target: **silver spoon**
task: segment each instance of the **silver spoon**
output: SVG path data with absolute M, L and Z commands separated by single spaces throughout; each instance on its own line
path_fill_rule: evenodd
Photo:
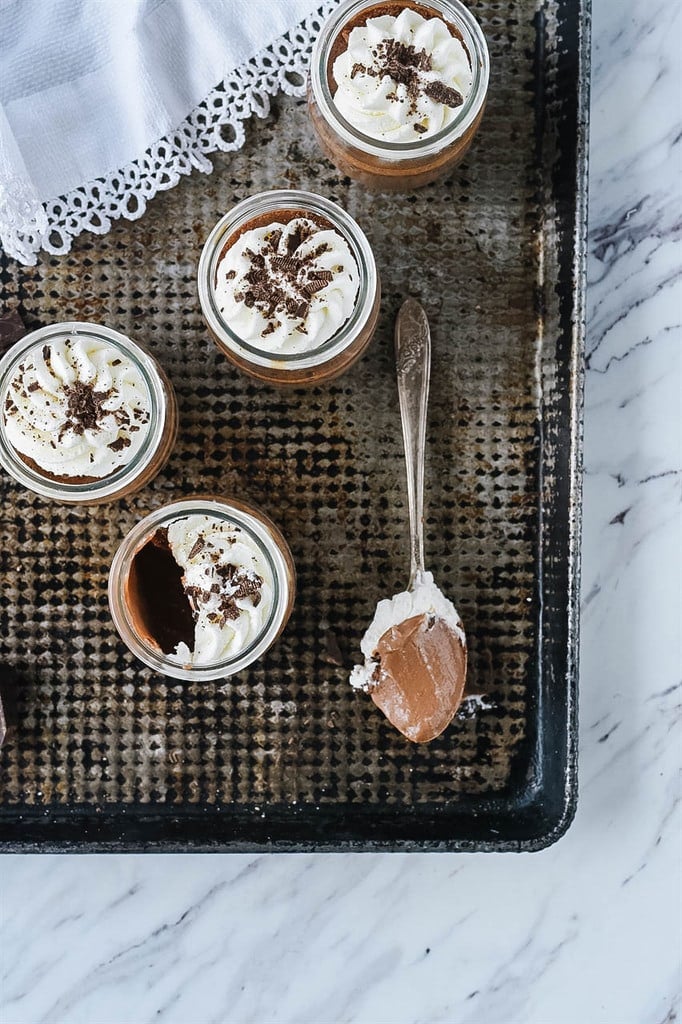
M 354 667 L 350 682 L 356 688 L 366 690 L 388 718 L 407 738 L 416 742 L 428 742 L 440 734 L 454 717 L 464 695 L 467 655 L 465 634 L 457 611 L 434 583 L 432 574 L 424 568 L 423 506 L 425 441 L 431 358 L 430 330 L 425 312 L 415 299 L 407 299 L 400 308 L 395 327 L 395 358 L 406 464 L 410 530 L 410 573 L 407 590 L 379 603 L 374 618 L 360 645 L 366 663 Z

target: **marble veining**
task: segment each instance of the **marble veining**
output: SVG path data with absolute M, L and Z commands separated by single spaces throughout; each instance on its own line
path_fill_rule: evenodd
M 667 1024 L 680 1010 L 680 845 L 679 724 L 682 692 L 680 646 L 680 505 L 682 477 L 680 442 L 680 112 L 680 8 L 671 2 L 594 0 L 592 101 L 581 675 L 581 796 L 576 822 L 559 845 L 535 855 L 114 856 L 6 857 L 0 861 L 0 1018 L 4 1024 L 138 1024 L 176 1022 L 360 1022 L 364 1024 Z

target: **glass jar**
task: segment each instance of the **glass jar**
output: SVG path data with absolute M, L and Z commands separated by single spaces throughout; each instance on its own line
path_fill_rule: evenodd
M 178 425 L 177 403 L 172 385 L 157 361 L 140 346 L 124 335 L 104 326 L 82 322 L 64 322 L 44 327 L 28 334 L 9 349 L 0 361 L 0 464 L 17 481 L 37 494 L 67 504 L 93 505 L 129 496 L 150 482 L 165 464 L 175 444 Z M 11 415 L 13 385 L 20 379 L 19 368 L 37 349 L 43 350 L 51 345 L 63 345 L 70 340 L 92 342 L 109 350 L 114 357 L 108 366 L 131 364 L 147 403 L 146 421 L 138 426 L 141 436 L 130 459 L 101 477 L 88 476 L 86 471 L 81 475 L 58 475 L 42 467 L 32 458 L 15 448 L 8 435 L 8 420 Z M 60 441 L 60 432 L 55 432 L 52 447 L 57 449 Z M 55 377 L 55 384 L 60 387 L 61 381 Z M 32 384 L 27 391 L 39 388 Z
M 259 509 L 238 499 L 201 495 L 172 502 L 148 515 L 136 524 L 123 540 L 112 562 L 108 587 L 109 605 L 114 624 L 123 641 L 138 659 L 159 673 L 185 681 L 210 680 L 229 676 L 242 670 L 262 656 L 278 638 L 290 617 L 295 597 L 296 578 L 294 561 L 287 543 L 278 527 Z M 195 664 L 181 663 L 177 658 L 164 653 L 158 644 L 152 642 L 135 613 L 136 602 L 131 589 L 131 573 L 136 556 L 148 544 L 158 531 L 174 522 L 195 515 L 204 516 L 242 532 L 246 540 L 258 554 L 269 575 L 268 586 L 271 592 L 270 607 L 263 610 L 263 620 L 258 631 L 242 649 L 233 652 L 231 656 L 212 663 Z
M 325 22 L 313 48 L 308 85 L 308 105 L 313 126 L 323 151 L 341 172 L 371 188 L 382 191 L 408 191 L 427 184 L 443 176 L 462 160 L 472 142 L 483 116 L 489 80 L 489 55 L 485 38 L 475 18 L 459 0 L 385 0 L 343 0 Z M 468 56 L 473 78 L 471 87 L 452 122 L 435 135 L 399 143 L 393 143 L 373 138 L 356 129 L 339 111 L 334 102 L 333 62 L 340 51 L 339 42 L 346 26 L 364 25 L 369 18 L 385 15 L 397 16 L 406 6 L 425 17 L 435 17 L 443 20 L 460 40 Z
M 354 220 L 337 205 L 315 194 L 296 190 L 275 190 L 254 195 L 239 203 L 216 224 L 203 247 L 198 270 L 198 292 L 204 319 L 217 346 L 232 363 L 254 378 L 276 385 L 314 385 L 341 375 L 362 355 L 372 339 L 378 321 L 380 301 L 380 281 L 374 257 L 367 238 Z M 261 227 L 285 218 L 291 220 L 293 214 L 328 223 L 344 239 L 357 266 L 359 287 L 352 311 L 344 324 L 327 340 L 304 351 L 284 353 L 268 350 L 267 339 L 258 344 L 244 340 L 222 314 L 216 299 L 217 270 L 222 258 L 231 245 L 251 226 Z

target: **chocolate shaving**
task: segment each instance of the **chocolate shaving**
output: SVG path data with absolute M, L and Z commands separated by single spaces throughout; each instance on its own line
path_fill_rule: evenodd
M 238 586 L 232 597 L 236 600 L 259 593 L 262 586 L 262 579 L 257 576 L 252 577 L 244 576 L 239 578 Z
M 130 438 L 123 436 L 119 436 L 115 441 L 110 443 L 108 447 L 115 452 L 118 452 L 130 446 L 132 442 Z
M 411 44 L 406 44 L 396 39 L 384 39 L 371 51 L 378 65 L 372 69 L 358 63 L 354 64 L 351 73 L 351 78 L 360 73 L 382 77 L 387 76 L 398 85 L 404 85 L 409 103 L 408 112 L 414 115 L 417 111 L 417 104 L 420 96 L 424 95 L 436 102 L 454 108 L 463 104 L 463 97 L 457 90 L 440 81 L 424 81 L 424 75 L 432 70 L 432 56 L 424 49 L 418 50 Z M 386 98 L 397 103 L 400 99 L 397 93 L 393 91 Z M 428 130 L 422 125 L 415 125 L 414 130 L 420 135 Z
M 338 639 L 334 633 L 327 631 L 324 635 L 325 643 L 322 654 L 322 660 L 329 663 L 340 667 L 344 665 L 346 661 L 342 652 Z
M 298 273 L 300 263 L 301 262 L 290 256 L 283 257 L 273 257 L 270 262 L 272 269 L 276 271 L 280 271 L 287 275 Z
M 333 278 L 331 271 L 321 271 L 316 273 L 308 279 L 302 291 L 305 296 L 309 298 L 327 286 Z
M 86 429 L 96 429 L 99 425 L 101 416 L 106 412 L 103 408 L 103 404 L 112 395 L 112 389 L 105 391 L 96 392 L 91 384 L 80 381 L 77 381 L 70 385 L 64 385 L 64 392 L 67 398 L 67 419 L 60 432 L 60 438 L 66 430 L 70 429 L 77 435 L 82 435 Z
M 310 279 L 311 281 L 315 282 L 319 281 L 324 285 L 328 284 L 333 278 L 332 272 L 328 270 L 322 270 L 320 271 L 314 271 Z
M 405 87 L 410 104 L 409 109 L 410 113 L 416 112 L 418 99 L 422 91 L 422 74 L 431 70 L 432 63 L 430 55 L 424 49 L 417 51 L 413 45 L 392 39 L 387 39 L 381 41 L 372 52 L 378 62 L 378 73 L 381 77 L 388 76 L 392 81 Z M 394 93 L 394 99 L 399 99 Z
M 454 108 L 462 105 L 464 101 L 463 96 L 455 89 L 446 85 L 439 81 L 435 81 L 428 84 L 424 89 L 424 94 L 435 102 Z
M 236 620 L 242 613 L 236 602 L 246 597 L 251 597 L 254 608 L 260 603 L 263 580 L 258 576 L 231 563 L 223 564 L 216 564 L 213 552 L 207 552 L 214 565 L 214 573 L 223 583 L 213 582 L 208 590 L 192 584 L 184 587 L 185 594 L 194 607 L 212 602 L 218 596 L 218 607 L 210 612 L 208 616 L 210 622 L 222 625 L 231 620 Z M 205 538 L 199 537 L 190 552 L 189 559 L 206 547 Z M 210 567 L 207 571 L 210 576 Z
M 205 545 L 205 540 L 203 536 L 199 536 L 192 547 L 187 558 L 191 559 L 193 558 L 202 551 Z
M 289 318 L 301 320 L 299 330 L 304 331 L 304 321 L 308 314 L 313 296 L 330 282 L 334 276 L 331 270 L 317 270 L 316 265 L 317 258 L 331 247 L 325 241 L 310 252 L 301 254 L 300 246 L 315 234 L 316 227 L 313 222 L 300 221 L 291 228 L 282 245 L 283 232 L 278 229 L 267 238 L 267 247 L 263 253 L 256 253 L 250 248 L 243 250 L 250 262 L 249 268 L 243 276 L 243 286 L 234 294 L 235 301 L 242 302 L 249 308 L 257 308 L 263 315 L 267 322 L 261 333 L 262 338 L 274 333 L 282 324 L 281 315 L 286 314 Z
M 240 610 L 233 599 L 227 599 L 221 603 L 220 609 L 222 613 L 222 624 L 229 620 L 235 620 L 239 618 Z

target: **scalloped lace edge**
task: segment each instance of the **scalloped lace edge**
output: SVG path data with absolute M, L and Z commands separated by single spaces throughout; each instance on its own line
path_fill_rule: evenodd
M 140 157 L 118 170 L 80 186 L 66 194 L 34 208 L 23 195 L 21 183 L 13 190 L 15 202 L 0 204 L 0 241 L 7 254 L 25 265 L 35 265 L 40 250 L 59 256 L 69 252 L 74 238 L 86 231 L 104 235 L 109 231 L 113 221 L 122 217 L 133 221 L 143 216 L 148 201 L 159 192 L 175 187 L 183 176 L 191 174 L 195 169 L 208 174 L 214 170 L 208 155 L 218 151 L 229 152 L 241 149 L 246 139 L 244 121 L 253 115 L 263 118 L 269 114 L 271 97 L 281 92 L 296 96 L 304 96 L 310 51 L 325 18 L 339 0 L 325 0 L 316 11 L 233 71 L 192 111 L 179 127 L 148 148 Z

